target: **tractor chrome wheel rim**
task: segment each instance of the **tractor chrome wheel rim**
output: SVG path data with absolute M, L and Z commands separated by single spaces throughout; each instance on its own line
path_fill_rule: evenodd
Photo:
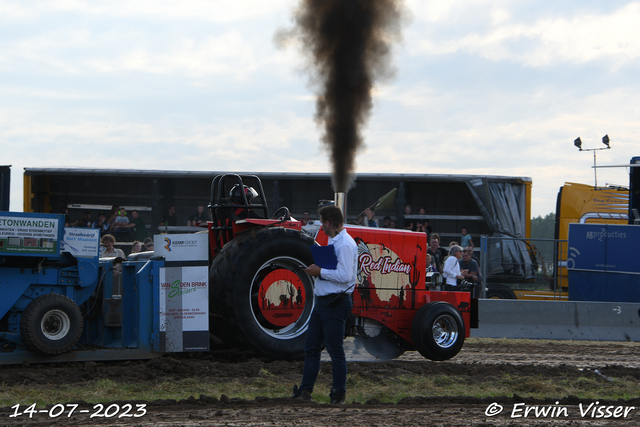
M 434 322 L 432 330 L 435 343 L 442 348 L 449 348 L 457 341 L 459 332 L 457 324 L 455 320 L 451 315 L 443 314 L 438 317 Z
M 55 309 L 47 312 L 44 316 L 41 322 L 41 331 L 46 338 L 50 340 L 60 340 L 67 336 L 70 330 L 71 322 L 69 317 L 65 312 Z
M 254 321 L 267 335 L 280 340 L 286 340 L 293 339 L 305 333 L 308 327 L 309 320 L 315 304 L 314 293 L 314 280 L 302 270 L 308 266 L 299 260 L 294 258 L 282 256 L 273 258 L 262 265 L 253 277 L 249 297 L 249 301 Z M 288 325 L 283 327 L 272 325 L 261 313 L 259 294 L 259 289 L 264 275 L 277 269 L 285 269 L 296 274 L 302 283 L 305 293 L 304 307 L 301 314 L 295 321 Z

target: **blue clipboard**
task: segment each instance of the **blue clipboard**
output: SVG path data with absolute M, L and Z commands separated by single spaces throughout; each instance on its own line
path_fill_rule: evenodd
M 319 246 L 315 245 L 310 247 L 314 261 L 316 265 L 322 268 L 336 270 L 338 261 L 334 245 L 323 246 Z

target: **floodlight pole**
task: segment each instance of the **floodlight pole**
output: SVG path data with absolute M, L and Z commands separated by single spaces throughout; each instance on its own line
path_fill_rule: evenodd
M 591 149 L 593 150 L 594 166 L 594 180 L 595 184 L 594 187 L 597 188 L 597 177 L 596 158 L 596 151 L 598 150 L 602 150 L 602 148 L 600 149 Z

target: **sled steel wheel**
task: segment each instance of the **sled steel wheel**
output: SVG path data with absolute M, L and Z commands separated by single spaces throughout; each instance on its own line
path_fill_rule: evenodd
M 417 349 L 424 357 L 436 361 L 447 360 L 455 356 L 460 350 L 464 342 L 465 336 L 465 326 L 462 317 L 456 308 L 447 302 L 441 301 L 434 301 L 420 308 L 414 318 L 412 325 L 412 338 Z
M 74 301 L 62 294 L 47 294 L 37 298 L 27 305 L 21 316 L 20 327 L 21 337 L 28 350 L 47 355 L 56 355 L 70 351 L 77 343 L 82 333 L 83 325 L 81 311 Z

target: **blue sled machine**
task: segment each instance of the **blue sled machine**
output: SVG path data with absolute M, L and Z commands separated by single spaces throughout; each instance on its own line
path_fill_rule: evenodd
M 206 235 L 189 235 L 189 244 L 185 245 L 178 234 L 170 236 L 176 243 L 166 243 L 161 236 L 156 236 L 156 247 L 163 245 L 156 254 L 148 253 L 146 259 L 127 261 L 117 258 L 100 258 L 100 235 L 97 229 L 64 227 L 64 215 L 0 212 L 0 365 L 27 362 L 47 362 L 152 358 L 167 352 L 208 351 L 208 243 Z M 171 254 L 167 256 L 154 256 L 163 251 Z

